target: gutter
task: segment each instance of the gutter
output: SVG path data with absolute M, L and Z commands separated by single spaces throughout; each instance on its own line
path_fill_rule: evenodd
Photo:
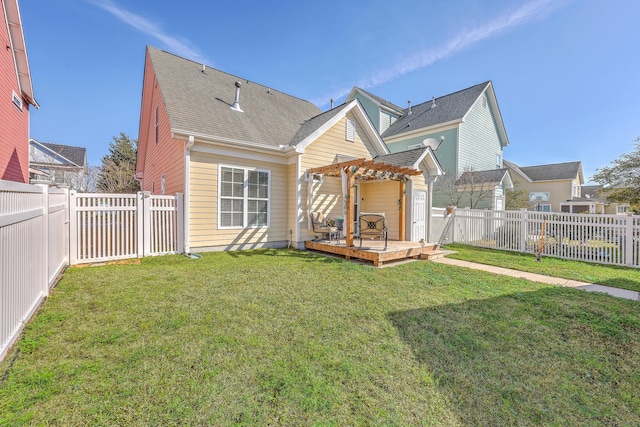
M 251 149 L 258 151 L 273 152 L 287 154 L 295 151 L 295 147 L 289 146 L 273 146 L 229 138 L 221 137 L 205 134 L 195 133 L 179 129 L 172 129 L 172 138 L 177 139 L 182 139 L 186 140 L 189 138 L 193 138 L 197 137 L 200 141 L 223 144 L 225 145 L 232 144 L 235 146 L 240 146 L 244 148 Z

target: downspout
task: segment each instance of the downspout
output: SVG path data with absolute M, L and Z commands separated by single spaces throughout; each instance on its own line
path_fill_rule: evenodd
M 190 199 L 190 153 L 194 143 L 194 136 L 190 135 L 188 140 L 185 145 L 185 163 L 184 180 L 185 184 L 184 189 L 184 222 L 183 220 L 184 228 L 183 232 L 184 240 L 184 251 L 186 255 L 190 253 L 189 239 Z

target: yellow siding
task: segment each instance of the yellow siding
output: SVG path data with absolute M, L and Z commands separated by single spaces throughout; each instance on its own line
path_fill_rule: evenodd
M 287 211 L 288 204 L 287 195 L 287 166 L 268 162 L 253 161 L 238 157 L 221 156 L 192 151 L 190 169 L 190 216 L 189 239 L 190 245 L 194 250 L 221 249 L 247 249 L 265 246 L 284 246 L 288 240 Z M 222 229 L 218 229 L 218 165 L 225 165 L 241 167 L 262 169 L 270 171 L 270 228 Z
M 301 208 L 298 216 L 301 226 L 301 237 L 300 241 L 313 239 L 314 235 L 309 226 L 307 205 L 308 193 L 307 183 L 304 179 L 304 173 L 307 169 L 332 164 L 337 154 L 357 158 L 364 158 L 371 159 L 375 152 L 373 144 L 367 137 L 362 128 L 361 124 L 357 122 L 356 117 L 348 113 L 347 118 L 356 121 L 356 132 L 354 141 L 346 141 L 346 117 L 341 120 L 323 134 L 307 147 L 301 157 L 301 172 L 298 178 L 301 189 Z M 314 202 L 311 210 L 323 212 L 327 218 L 335 218 L 343 215 L 342 188 L 341 179 L 337 178 L 325 177 L 321 185 L 317 181 L 314 185 Z
M 405 240 L 399 238 L 399 207 L 398 203 L 400 192 L 400 182 L 396 181 L 381 181 L 383 182 L 363 183 L 360 185 L 361 197 L 361 204 L 360 211 L 365 212 L 376 213 L 381 212 L 385 213 L 386 220 L 388 231 L 388 238 L 394 240 Z
M 560 203 L 571 199 L 572 182 L 575 182 L 578 186 L 579 184 L 578 180 L 571 181 L 567 180 L 560 181 L 528 182 L 518 178 L 514 178 L 514 182 L 518 189 L 523 190 L 526 194 L 527 199 L 530 192 L 550 192 L 550 198 L 549 202 L 542 202 L 545 204 L 551 204 L 552 211 L 556 212 L 560 212 Z M 534 209 L 535 207 L 533 203 L 530 203 L 530 209 Z M 511 176 L 515 176 L 514 172 Z

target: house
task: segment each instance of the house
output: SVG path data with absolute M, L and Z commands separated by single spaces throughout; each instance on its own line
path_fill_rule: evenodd
M 0 36 L 6 53 L 0 60 L 0 118 L 0 175 L 0 179 L 28 183 L 29 131 L 29 114 L 30 106 L 39 107 L 34 97 L 30 71 L 19 8 L 17 0 L 2 0 L 1 4 L 3 20 L 0 26 Z
M 584 181 L 581 161 L 531 166 L 520 166 L 505 159 L 504 163 L 511 172 L 516 187 L 528 193 L 530 205 L 529 210 L 549 212 L 562 212 L 562 205 L 581 197 L 580 189 Z
M 469 207 L 467 195 L 460 197 L 457 192 L 469 190 L 469 182 L 473 182 L 476 195 L 482 192 L 483 196 L 476 207 L 504 209 L 504 191 L 512 184 L 508 173 L 503 166 L 503 150 L 509 143 L 492 82 L 488 81 L 459 91 L 432 99 L 420 104 L 403 108 L 355 86 L 346 99 L 358 99 L 392 153 L 423 146 L 430 146 L 448 176 L 436 180 L 433 198 L 434 206 L 444 207 L 457 201 L 462 203 L 461 207 Z M 484 179 L 489 177 L 493 179 L 495 174 L 477 174 L 481 172 L 502 169 L 500 176 L 505 178 L 498 182 L 491 182 Z M 466 173 L 464 186 L 457 181 Z M 470 174 L 476 174 L 472 180 L 468 179 Z
M 57 144 L 46 143 L 40 142 L 34 139 L 30 139 L 29 160 L 29 164 L 30 178 L 34 180 L 46 180 L 54 183 L 65 184 L 78 191 L 86 191 L 86 178 L 88 170 L 86 152 L 86 148 Z
M 430 180 L 442 172 L 431 148 L 425 147 L 402 154 L 392 154 L 367 116 L 359 101 L 353 100 L 323 112 L 311 103 L 249 80 L 223 72 L 148 46 L 145 60 L 136 173 L 143 191 L 168 194 L 183 193 L 185 209 L 185 247 L 187 252 L 200 251 L 292 246 L 302 248 L 305 242 L 314 238 L 310 216 L 312 211 L 321 211 L 328 217 L 357 218 L 358 212 L 384 212 L 388 218 L 390 239 L 419 241 L 428 237 L 427 210 Z M 346 220 L 345 224 L 346 240 L 352 239 L 356 222 Z M 413 224 L 414 219 L 418 225 L 404 228 L 403 224 Z
M 630 211 L 630 204 L 626 203 L 610 202 L 607 198 L 607 190 L 601 185 L 582 185 L 580 189 L 580 197 L 565 201 L 560 203 L 560 212 L 577 213 L 606 214 L 613 214 L 615 215 L 624 214 Z

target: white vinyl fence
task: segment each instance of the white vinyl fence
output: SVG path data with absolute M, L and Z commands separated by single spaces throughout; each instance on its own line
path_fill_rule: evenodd
M 583 261 L 640 268 L 640 216 L 626 215 L 606 215 L 532 212 L 523 210 L 519 211 L 500 211 L 465 209 L 456 209 L 447 241 L 484 247 L 532 253 L 548 256 Z
M 0 361 L 5 356 L 8 349 L 16 340 L 25 324 L 36 310 L 49 291 L 57 276 L 68 263 L 68 190 L 52 189 L 47 186 L 31 185 L 4 181 L 0 181 Z
M 79 194 L 63 189 L 50 188 L 46 185 L 30 185 L 0 180 L 0 361 L 19 335 L 24 326 L 47 295 L 56 278 L 67 265 L 80 264 L 183 252 L 183 195 L 169 196 L 154 196 L 147 192 L 129 195 L 117 194 Z

